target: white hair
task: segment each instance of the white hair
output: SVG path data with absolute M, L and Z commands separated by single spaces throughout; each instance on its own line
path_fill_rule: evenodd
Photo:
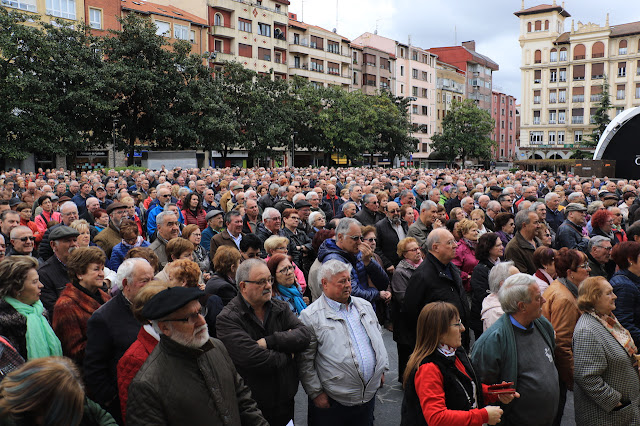
M 512 314 L 518 312 L 518 303 L 522 302 L 526 304 L 531 302 L 531 295 L 529 288 L 535 284 L 537 289 L 537 282 L 533 276 L 523 273 L 518 273 L 507 278 L 504 282 L 498 293 L 498 297 L 503 311 L 507 314 Z
M 337 274 L 338 274 L 347 270 L 350 275 L 353 268 L 351 264 L 340 261 L 336 259 L 332 259 L 322 264 L 318 272 L 318 279 L 320 282 L 324 279 L 328 280 Z
M 120 290 L 123 291 L 123 284 L 122 284 L 124 280 L 130 281 L 133 277 L 134 271 L 141 265 L 146 265 L 152 267 L 147 260 L 143 258 L 131 258 L 124 260 L 117 270 L 116 280 L 115 283 Z
M 324 213 L 319 211 L 315 211 L 311 213 L 308 218 L 308 222 L 309 226 L 313 227 L 314 226 L 313 224 L 318 218 L 318 216 L 325 217 Z

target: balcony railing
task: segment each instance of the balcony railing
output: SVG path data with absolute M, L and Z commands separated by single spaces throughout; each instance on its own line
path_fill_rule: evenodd
M 590 96 L 590 101 L 593 102 L 600 102 L 602 98 L 603 97 L 599 94 L 594 94 Z
M 584 95 L 573 95 L 572 98 L 572 102 L 584 102 Z
M 572 124 L 583 124 L 584 122 L 584 117 L 582 116 L 572 116 L 571 123 Z

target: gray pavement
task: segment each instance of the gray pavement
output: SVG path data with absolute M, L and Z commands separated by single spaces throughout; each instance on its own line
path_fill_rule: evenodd
M 383 328 L 382 333 L 384 342 L 389 356 L 390 370 L 385 376 L 385 385 L 378 392 L 376 396 L 375 419 L 375 424 L 382 426 L 394 426 L 400 424 L 400 413 L 403 394 L 402 387 L 398 381 L 397 360 L 397 354 L 396 345 L 392 338 L 392 333 Z M 301 385 L 295 399 L 295 426 L 307 426 L 307 397 Z M 574 416 L 573 393 L 569 392 L 567 396 L 567 402 L 562 422 L 562 426 L 575 426 Z

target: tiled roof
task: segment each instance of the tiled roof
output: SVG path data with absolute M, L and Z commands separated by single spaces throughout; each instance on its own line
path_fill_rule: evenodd
M 563 16 L 568 17 L 572 16 L 563 8 L 564 7 L 545 4 L 540 5 L 536 6 L 530 8 L 515 12 L 514 15 L 518 16 L 525 15 L 534 14 L 552 11 L 556 10 Z
M 350 42 L 350 40 L 345 37 L 321 27 L 313 25 L 307 24 L 303 22 L 291 19 L 290 18 L 288 23 L 290 27 L 291 26 L 305 30 L 312 28 L 318 29 L 325 32 L 329 32 L 334 34 L 339 37 L 344 41 L 346 42 Z
M 564 32 L 556 39 L 554 43 L 557 44 L 565 44 L 569 43 L 570 39 L 570 32 Z
M 208 24 L 206 20 L 176 7 L 170 6 L 160 5 L 146 1 L 138 0 L 121 0 L 121 5 L 123 10 L 129 10 L 148 15 L 156 15 L 187 21 L 200 26 L 206 27 Z
M 617 37 L 629 35 L 640 34 L 640 22 L 633 22 L 631 23 L 621 24 L 619 25 L 611 26 L 612 31 L 611 32 L 610 37 Z
M 290 6 L 290 1 L 288 0 L 274 0 L 275 2 L 283 4 L 288 6 L 289 4 Z

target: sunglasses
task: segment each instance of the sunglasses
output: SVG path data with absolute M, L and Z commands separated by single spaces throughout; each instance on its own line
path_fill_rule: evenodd
M 27 236 L 25 237 L 17 238 L 13 238 L 13 240 L 18 240 L 22 242 L 27 242 L 28 240 L 33 241 L 37 240 L 36 239 L 35 237 L 31 236 Z

